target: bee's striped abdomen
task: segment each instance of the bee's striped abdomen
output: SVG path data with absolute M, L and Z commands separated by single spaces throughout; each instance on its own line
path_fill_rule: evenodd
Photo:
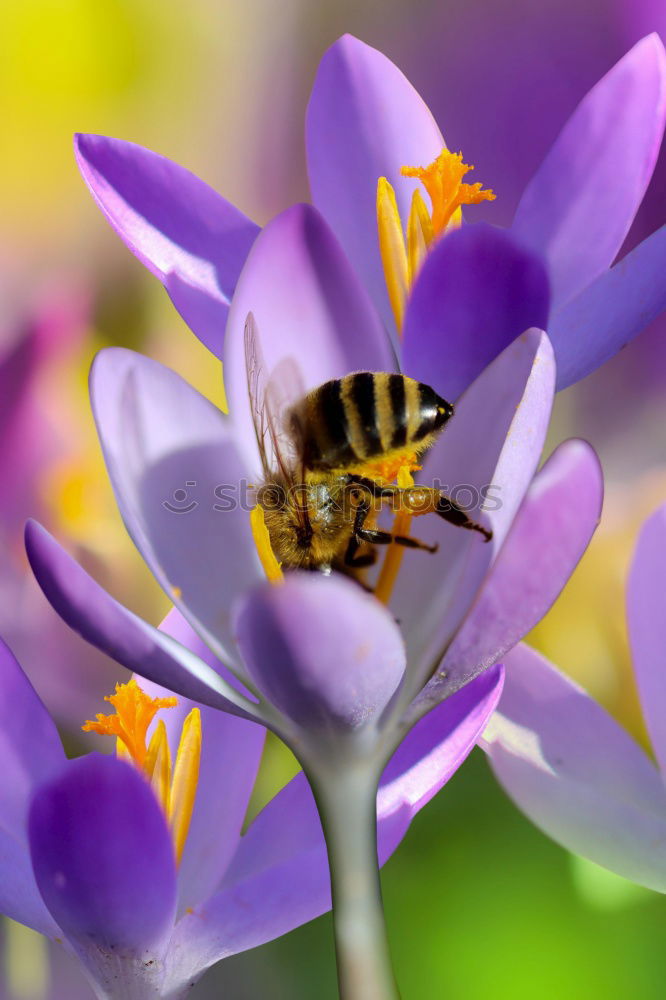
M 452 407 L 428 386 L 400 374 L 358 372 L 326 383 L 311 392 L 293 411 L 301 439 L 306 466 L 310 468 L 342 468 L 370 461 L 411 446 L 417 451 L 430 444 L 432 437 L 453 413 Z

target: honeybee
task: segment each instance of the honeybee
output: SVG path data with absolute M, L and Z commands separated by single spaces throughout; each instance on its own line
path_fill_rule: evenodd
M 433 512 L 452 524 L 481 533 L 488 542 L 493 534 L 473 520 L 451 499 L 437 489 L 420 485 L 404 489 L 394 483 L 399 469 L 407 464 L 416 469 L 415 460 L 430 448 L 453 413 L 453 406 L 428 386 L 402 374 L 361 371 L 328 381 L 309 392 L 304 391 L 294 364 L 283 360 L 266 380 L 253 316 L 249 313 L 245 326 L 245 357 L 250 405 L 262 465 L 263 483 L 255 489 L 274 554 L 283 567 L 316 570 L 329 574 L 333 569 L 352 575 L 376 561 L 375 546 L 393 544 L 434 552 L 438 549 L 410 536 L 393 534 L 376 526 L 378 516 L 384 505 L 416 516 Z

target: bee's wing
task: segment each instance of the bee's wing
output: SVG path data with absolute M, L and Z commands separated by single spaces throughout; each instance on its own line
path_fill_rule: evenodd
M 301 476 L 301 449 L 289 421 L 289 411 L 294 403 L 305 396 L 304 383 L 296 362 L 290 358 L 281 360 L 271 373 L 267 374 L 254 317 L 250 312 L 245 322 L 245 355 L 249 397 L 253 423 L 264 475 L 268 480 L 276 466 L 288 482 Z
M 250 409 L 264 477 L 268 478 L 270 474 L 270 461 L 268 453 L 268 422 L 264 403 L 266 392 L 266 376 L 265 365 L 259 344 L 256 323 L 253 315 L 250 311 L 247 316 L 244 329 L 244 344 L 246 372 Z
M 298 425 L 292 419 L 291 411 L 294 405 L 303 399 L 306 394 L 302 375 L 295 360 L 290 357 L 281 360 L 271 373 L 266 387 L 265 406 L 269 434 L 277 466 L 287 480 L 300 484 L 304 482 L 303 453 Z

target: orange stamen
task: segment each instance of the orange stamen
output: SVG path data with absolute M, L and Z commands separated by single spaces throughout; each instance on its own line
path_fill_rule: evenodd
M 421 181 L 430 197 L 432 209 L 431 213 L 432 225 L 435 237 L 442 235 L 449 226 L 459 224 L 460 220 L 459 210 L 462 206 L 477 204 L 484 201 L 492 201 L 496 197 L 492 190 L 484 190 L 481 183 L 469 184 L 462 182 L 462 178 L 474 167 L 463 162 L 462 153 L 453 153 L 445 148 L 434 161 L 426 167 L 412 166 L 405 166 L 400 169 L 403 176 L 415 178 Z
M 153 789 L 172 831 L 176 861 L 180 862 L 190 824 L 197 787 L 201 749 L 201 724 L 200 709 L 193 708 L 184 721 L 173 770 L 165 723 L 159 719 L 148 745 L 146 745 L 147 732 L 158 711 L 178 705 L 176 697 L 151 698 L 133 678 L 126 684 L 117 684 L 114 694 L 104 698 L 117 710 L 115 715 L 98 714 L 95 720 L 89 720 L 82 726 L 83 730 L 116 737 L 118 756 L 130 762 L 142 773 Z
M 132 760 L 139 769 L 143 768 L 147 752 L 146 737 L 148 729 L 158 711 L 164 708 L 173 707 L 178 703 L 176 697 L 152 698 L 141 689 L 135 680 L 131 679 L 127 684 L 116 684 L 115 693 L 104 698 L 116 711 L 115 715 L 97 714 L 95 720 L 88 720 L 82 727 L 83 731 L 90 731 L 102 735 L 114 735 L 123 745 Z
M 420 269 L 431 247 L 447 230 L 459 226 L 462 221 L 462 206 L 494 200 L 496 195 L 490 190 L 484 190 L 480 183 L 468 184 L 463 182 L 463 177 L 474 167 L 463 163 L 462 153 L 453 153 L 445 148 L 429 166 L 405 166 L 401 168 L 402 175 L 420 180 L 430 197 L 431 206 L 429 210 L 419 189 L 414 191 L 405 231 L 400 215 L 394 189 L 385 176 L 378 179 L 376 206 L 379 245 L 388 295 L 398 331 L 402 332 L 407 300 Z

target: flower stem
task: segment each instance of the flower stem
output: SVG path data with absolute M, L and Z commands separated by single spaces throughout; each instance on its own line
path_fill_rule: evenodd
M 376 802 L 378 779 L 375 769 L 363 766 L 346 769 L 343 764 L 336 772 L 327 768 L 325 774 L 311 775 L 311 782 L 317 803 L 327 844 L 331 882 L 338 982 L 341 1000 L 400 1000 L 391 964 L 381 892 L 377 851 Z

